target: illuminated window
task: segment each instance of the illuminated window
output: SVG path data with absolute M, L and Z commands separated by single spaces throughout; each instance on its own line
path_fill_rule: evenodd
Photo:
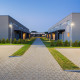
M 70 33 L 68 31 L 67 36 L 68 37 L 70 37 Z
M 68 20 L 67 23 L 69 26 L 71 24 L 71 20 Z
M 26 39 L 26 33 L 23 33 L 23 39 Z
M 53 36 L 53 40 L 55 40 L 55 33 L 53 33 L 52 36 Z

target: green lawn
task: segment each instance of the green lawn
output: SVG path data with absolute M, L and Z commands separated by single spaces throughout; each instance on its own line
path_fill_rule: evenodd
M 30 46 L 30 44 L 25 44 L 24 46 L 17 51 L 10 56 L 20 56 L 24 54 L 27 49 L 28 51 L 28 49 Z
M 10 56 L 20 56 L 24 54 L 29 48 L 34 41 L 36 39 L 34 39 L 30 41 L 29 40 L 27 44 L 23 44 L 25 45 L 22 47 L 17 51 Z
M 44 40 L 42 37 L 41 39 L 48 49 L 52 55 L 56 60 L 63 70 L 80 70 L 80 68 L 76 65 L 73 63 L 63 55 L 54 48 L 56 47 L 51 47 L 50 45 L 50 41 L 49 41 L 44 38 Z M 59 46 L 58 48 L 60 48 Z M 63 46 L 62 48 L 64 48 Z M 69 48 L 68 46 L 67 48 Z M 76 48 L 76 47 L 75 46 L 75 48 Z
M 25 45 L 23 44 L 16 44 L 4 43 L 5 44 L 1 43 L 0 44 L 1 45 Z

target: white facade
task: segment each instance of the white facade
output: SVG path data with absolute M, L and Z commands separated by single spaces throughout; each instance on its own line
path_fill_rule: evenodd
M 75 40 L 79 40 L 80 42 L 80 34 L 79 36 L 80 32 L 80 13 L 73 13 L 69 15 L 56 24 L 50 28 L 48 29 L 48 33 L 53 33 L 54 32 L 55 34 L 55 31 L 59 31 L 58 32 L 58 39 L 64 40 L 62 41 L 68 40 L 68 41 L 72 40 L 74 43 Z M 65 30 L 60 33 L 59 32 L 61 30 Z M 73 24 L 75 25 L 70 25 Z M 56 37 L 56 36 L 55 35 L 55 37 Z

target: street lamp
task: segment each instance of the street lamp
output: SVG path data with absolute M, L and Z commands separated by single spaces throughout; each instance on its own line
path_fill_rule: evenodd
M 73 21 L 70 25 L 71 29 L 71 33 L 70 40 L 70 47 L 72 47 L 72 28 L 74 25 Z
M 12 42 L 12 30 L 13 26 L 11 22 L 9 25 L 11 31 L 10 40 L 10 45 Z

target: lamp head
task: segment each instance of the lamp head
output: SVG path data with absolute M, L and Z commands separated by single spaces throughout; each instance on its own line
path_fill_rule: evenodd
M 9 27 L 12 28 L 12 23 L 11 24 L 10 22 Z
M 75 25 L 72 21 L 71 26 L 72 27 Z

